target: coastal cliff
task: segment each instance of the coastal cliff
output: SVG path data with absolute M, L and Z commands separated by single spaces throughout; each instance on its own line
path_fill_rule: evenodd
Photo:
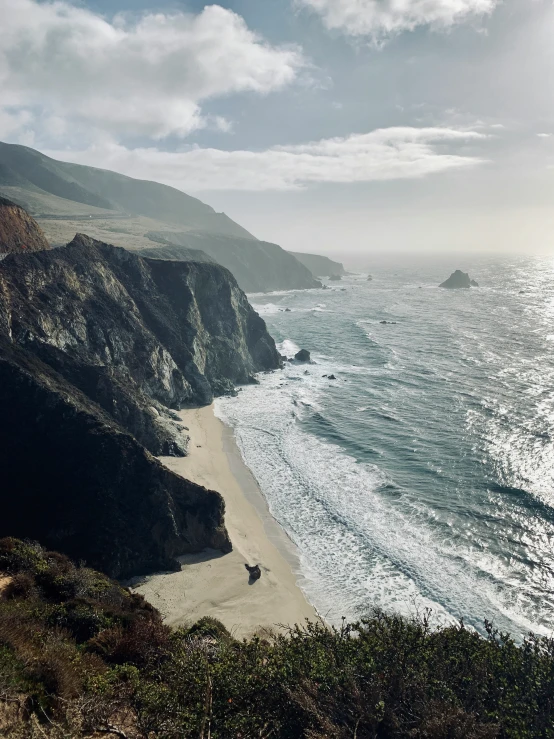
M 79 235 L 66 247 L 30 255 L 10 255 L 0 265 L 0 331 L 12 342 L 34 354 L 88 396 L 153 454 L 185 454 L 186 438 L 168 408 L 210 403 L 215 395 L 231 391 L 236 383 L 248 383 L 255 372 L 278 367 L 281 360 L 261 318 L 255 313 L 230 273 L 217 264 L 194 262 L 171 262 L 141 258 L 129 252 Z
M 193 250 L 202 251 L 210 258 L 230 270 L 243 290 L 247 292 L 261 292 L 288 289 L 305 289 L 321 287 L 321 283 L 312 275 L 309 268 L 291 253 L 287 252 L 277 245 L 267 242 L 237 237 L 231 237 L 192 231 L 182 232 L 160 231 L 145 234 L 152 242 L 160 244 L 160 247 L 153 246 L 140 251 L 142 255 L 158 258 L 182 260 Z
M 18 203 L 36 216 L 53 246 L 65 245 L 85 223 L 88 235 L 101 240 L 116 238 L 118 245 L 131 250 L 152 249 L 158 244 L 176 250 L 178 254 L 169 256 L 168 250 L 150 256 L 182 260 L 215 261 L 230 270 L 243 290 L 250 292 L 321 287 L 306 267 L 278 245 L 260 241 L 224 213 L 217 212 L 207 204 L 179 190 L 160 183 L 132 178 L 112 171 L 55 160 L 28 147 L 0 142 L 0 194 Z
M 262 320 L 252 308 L 231 274 L 220 265 L 192 261 L 178 262 L 143 259 L 127 251 L 78 235 L 67 247 L 33 253 L 9 254 L 0 262 L 0 384 L 2 472 L 0 535 L 34 539 L 118 578 L 179 567 L 176 557 L 208 548 L 230 551 L 231 543 L 224 524 L 225 502 L 220 494 L 173 473 L 151 455 L 185 455 L 188 437 L 179 417 L 172 409 L 209 403 L 215 395 L 235 390 L 233 385 L 253 381 L 253 372 L 279 367 L 280 358 Z
M 347 274 L 342 263 L 334 261 L 327 257 L 320 255 L 308 253 L 288 252 L 293 256 L 301 263 L 310 270 L 314 277 L 323 276 L 342 276 Z
M 147 452 L 131 435 L 124 432 L 94 403 L 31 353 L 17 347 L 2 338 L 0 342 L 0 402 L 3 418 L 0 428 L 0 447 L 2 451 L 2 481 L 0 535 L 36 539 L 110 575 L 119 578 L 162 569 L 177 569 L 176 556 L 210 547 L 227 551 L 232 548 L 223 522 L 224 502 L 220 495 L 173 474 Z
M 43 232 L 37 223 L 23 208 L 7 199 L 0 197 L 0 255 L 9 253 L 28 252 L 51 249 Z

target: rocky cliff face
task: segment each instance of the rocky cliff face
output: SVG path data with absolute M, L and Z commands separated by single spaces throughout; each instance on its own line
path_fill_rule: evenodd
M 255 313 L 230 273 L 216 263 L 174 262 L 143 259 L 127 251 L 79 235 L 67 247 L 34 253 L 9 254 L 0 263 L 0 383 L 2 478 L 0 489 L 0 535 L 35 539 L 118 578 L 178 566 L 176 556 L 210 547 L 226 551 L 232 547 L 224 526 L 224 502 L 221 496 L 171 473 L 149 453 L 184 454 L 187 440 L 171 408 L 210 402 L 214 395 L 232 389 L 235 383 L 248 382 L 254 372 L 279 366 L 280 358 L 261 318 Z
M 24 252 L 33 252 L 50 248 L 45 236 L 38 224 L 24 209 L 7 199 L 0 197 L 0 254 Z
M 468 289 L 472 287 L 478 287 L 478 284 L 475 280 L 471 279 L 468 273 L 464 273 L 460 270 L 457 270 L 451 274 L 449 278 L 438 286 L 442 288 L 453 289 Z
M 226 551 L 232 548 L 223 524 L 224 502 L 219 494 L 205 489 L 170 472 L 148 453 L 130 434 L 126 433 L 96 404 L 31 352 L 15 345 L 5 336 L 0 336 L 0 404 L 2 411 L 0 430 L 0 448 L 2 452 L 2 484 L 0 490 L 0 537 L 9 535 L 37 539 L 113 576 L 121 578 L 162 569 L 176 569 L 176 556 L 210 547 Z
M 25 256 L 10 255 L 0 263 L 0 331 L 9 341 L 33 354 L 100 406 L 116 422 L 154 454 L 184 454 L 187 441 L 168 408 L 210 403 L 214 395 L 231 390 L 236 383 L 247 383 L 254 372 L 279 366 L 280 358 L 261 318 L 255 313 L 230 273 L 218 265 L 198 262 L 172 262 L 141 258 L 124 250 L 78 235 L 67 247 Z

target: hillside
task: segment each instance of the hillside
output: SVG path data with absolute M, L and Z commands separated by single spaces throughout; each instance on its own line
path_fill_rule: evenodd
M 153 246 L 141 251 L 143 255 L 153 257 L 164 254 L 163 258 L 169 258 L 178 260 L 186 258 L 190 250 L 201 250 L 210 256 L 213 260 L 226 267 L 235 275 L 241 288 L 247 292 L 260 292 L 283 289 L 283 285 L 287 284 L 287 289 L 301 289 L 309 287 L 317 287 L 321 285 L 306 267 L 277 245 L 261 241 L 255 241 L 238 238 L 226 238 L 194 231 L 184 232 L 164 232 L 150 232 L 146 234 L 153 242 L 164 244 L 163 252 Z M 173 245 L 171 252 L 169 244 Z
M 288 252 L 310 270 L 314 277 L 328 277 L 337 275 L 340 276 L 347 274 L 342 263 L 331 260 L 327 257 L 314 254 L 306 253 Z
M 176 189 L 159 183 L 136 179 L 106 170 L 58 161 L 28 147 L 0 143 L 0 194 L 26 208 L 39 222 L 51 244 L 57 246 L 68 243 L 77 231 L 85 231 L 94 238 L 105 241 L 111 232 L 110 241 L 131 249 L 152 247 L 152 242 L 145 236 L 149 232 L 178 232 L 181 245 L 196 249 L 201 248 L 222 264 L 229 267 L 242 288 L 248 291 L 315 287 L 317 283 L 303 265 L 278 246 L 259 241 L 246 230 L 223 213 L 218 213 L 207 204 Z M 194 232 L 183 244 L 182 233 Z
M 0 491 L 0 535 L 39 539 L 46 544 L 119 578 L 178 566 L 176 556 L 209 548 L 228 551 L 231 546 L 223 521 L 224 503 L 222 496 L 172 473 L 151 455 L 186 455 L 188 438 L 178 416 L 170 408 L 209 403 L 215 395 L 234 391 L 235 384 L 250 382 L 255 372 L 280 366 L 280 357 L 262 319 L 255 313 L 230 273 L 218 264 L 194 261 L 180 262 L 144 259 L 130 252 L 78 235 L 69 246 L 32 253 L 8 254 L 0 263 L 0 380 L 2 476 Z
M 246 383 L 254 372 L 279 366 L 279 356 L 261 318 L 253 310 L 228 270 L 212 263 L 147 260 L 126 251 L 79 235 L 68 246 L 31 255 L 9 255 L 0 264 L 0 332 L 45 362 L 91 398 L 154 454 L 183 454 L 185 440 L 166 410 L 186 404 L 207 404 L 214 396 L 232 390 L 235 383 Z
M 2 471 L 0 537 L 11 535 L 39 540 L 116 578 L 177 567 L 176 556 L 210 547 L 229 551 L 230 544 L 224 525 L 224 502 L 219 493 L 207 490 L 172 473 L 153 457 L 108 414 L 82 392 L 30 352 L 17 347 L 0 337 L 0 400 L 4 420 L 0 426 L 0 447 L 2 451 Z
M 9 200 L 0 197 L 0 255 L 9 253 L 32 252 L 50 248 L 45 236 L 36 221 L 22 208 Z

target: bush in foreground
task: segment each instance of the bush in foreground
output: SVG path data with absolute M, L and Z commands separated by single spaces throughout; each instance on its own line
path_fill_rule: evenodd
M 357 622 L 333 630 L 320 623 L 307 623 L 284 634 L 272 634 L 237 642 L 219 621 L 206 617 L 190 628 L 171 631 L 161 623 L 160 615 L 141 599 L 99 573 L 72 564 L 66 557 L 44 551 L 37 545 L 11 539 L 0 541 L 0 577 L 7 577 L 0 593 L 0 735 L 9 737 L 88 738 L 111 735 L 133 739 L 244 739 L 256 737 L 281 739 L 370 738 L 474 739 L 554 737 L 554 641 L 530 636 L 521 646 L 486 623 L 486 639 L 462 625 L 432 630 L 425 619 L 409 620 L 379 612 Z

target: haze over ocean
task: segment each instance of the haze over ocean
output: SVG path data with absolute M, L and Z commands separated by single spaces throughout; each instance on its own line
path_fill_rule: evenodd
M 430 607 L 436 620 L 461 619 L 481 630 L 484 617 L 519 637 L 530 630 L 547 634 L 554 626 L 554 332 L 554 260 L 545 258 L 471 256 L 446 268 L 444 261 L 414 258 L 399 265 L 379 263 L 370 282 L 363 274 L 348 276 L 328 289 L 250 295 L 284 354 L 292 356 L 299 346 L 311 350 L 315 365 L 287 364 L 283 370 L 261 376 L 261 385 L 245 387 L 237 397 L 217 400 L 216 412 L 234 427 L 241 452 L 260 483 L 272 511 L 298 547 L 301 561 L 300 583 L 320 613 L 333 621 L 355 617 L 375 605 L 409 614 Z M 457 266 L 479 281 L 480 288 L 448 291 L 436 287 Z M 336 382 L 323 376 L 334 373 Z

